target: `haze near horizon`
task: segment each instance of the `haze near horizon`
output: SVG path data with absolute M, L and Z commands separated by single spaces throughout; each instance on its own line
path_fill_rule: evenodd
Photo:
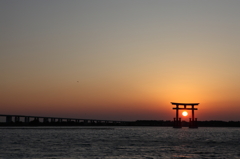
M 92 1 L 27 1 L 8 0 L 0 2 L 0 19 L 1 23 L 0 50 L 1 81 L 0 86 L 0 100 L 1 114 L 14 114 L 48 116 L 124 120 L 172 120 L 175 115 L 170 102 L 193 102 L 200 103 L 196 112 L 196 117 L 200 120 L 240 120 L 240 44 L 240 20 L 240 1 L 231 0 L 193 1 L 186 0 L 178 1 L 162 1 L 152 0 L 148 1 L 136 0 L 129 1 L 125 0 L 117 1 L 112 0 Z M 187 122 L 189 117 L 183 117 Z

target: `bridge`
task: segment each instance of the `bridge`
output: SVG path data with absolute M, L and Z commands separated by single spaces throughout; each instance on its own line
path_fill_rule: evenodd
M 102 125 L 107 124 L 113 124 L 118 125 L 116 124 L 122 125 L 126 125 L 124 124 L 130 123 L 130 121 L 126 121 L 108 120 L 88 119 L 74 118 L 70 118 L 54 117 L 36 116 L 17 115 L 12 115 L 0 114 L 0 117 L 5 117 L 5 124 L 8 125 L 22 123 L 25 125 L 27 125 L 34 122 L 45 124 L 47 123 L 50 124 L 56 124 L 71 123 L 87 125 L 96 124 Z

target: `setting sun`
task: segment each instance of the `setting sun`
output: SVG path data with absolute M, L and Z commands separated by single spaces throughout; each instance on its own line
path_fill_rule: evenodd
M 188 114 L 189 113 L 185 111 L 183 112 L 182 113 L 183 116 L 187 116 Z

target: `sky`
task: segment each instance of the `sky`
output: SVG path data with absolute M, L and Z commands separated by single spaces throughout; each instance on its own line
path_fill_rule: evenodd
M 173 120 L 175 113 L 170 102 L 188 102 L 200 103 L 194 116 L 200 120 L 240 120 L 240 19 L 240 0 L 203 0 L 199 1 L 185 0 L 150 0 L 146 1 L 140 0 L 69 0 L 35 1 L 1 0 L 0 5 L 0 107 L 0 114 L 34 115 L 94 119 L 129 120 Z M 181 119 L 188 121 L 190 116 Z

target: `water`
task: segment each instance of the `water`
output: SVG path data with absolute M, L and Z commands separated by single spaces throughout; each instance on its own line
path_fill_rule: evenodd
M 39 158 L 52 159 L 58 159 L 93 158 L 104 158 L 108 159 L 117 158 L 131 158 L 140 159 L 138 158 L 151 159 L 164 158 L 168 159 L 181 158 L 181 159 L 188 158 L 240 158 L 240 128 L 206 128 L 190 129 L 188 128 L 176 129 L 169 127 L 40 127 L 32 128 L 27 127 L 25 128 L 0 128 L 0 158 L 7 159 L 21 158 L 26 159 L 35 159 Z

